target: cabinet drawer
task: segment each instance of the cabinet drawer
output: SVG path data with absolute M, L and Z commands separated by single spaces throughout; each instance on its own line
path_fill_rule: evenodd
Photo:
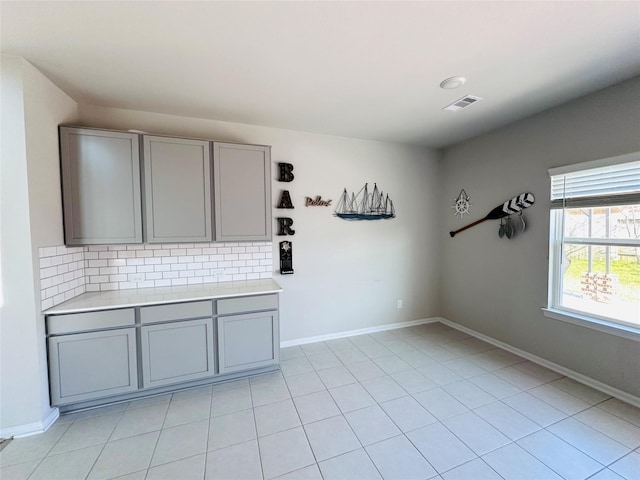
M 277 309 L 278 305 L 277 295 L 273 294 L 268 295 L 245 297 L 240 297 L 221 300 L 218 300 L 217 305 L 217 313 L 221 315 L 266 310 L 272 310 Z
M 135 316 L 133 307 L 127 309 L 109 310 L 71 314 L 56 315 L 47 317 L 47 333 L 50 335 L 56 335 L 125 326 L 133 326 L 135 323 Z
M 171 304 L 145 307 L 140 307 L 140 319 L 142 324 L 146 324 L 160 322 L 193 318 L 210 317 L 213 315 L 213 308 L 212 301 L 201 301 L 197 302 L 192 302 Z

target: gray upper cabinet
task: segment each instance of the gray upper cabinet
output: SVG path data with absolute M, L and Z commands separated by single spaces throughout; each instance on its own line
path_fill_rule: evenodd
M 142 243 L 142 236 L 140 174 L 140 165 L 138 135 L 129 133 L 70 127 L 60 127 L 60 139 L 64 216 L 65 244 L 72 245 Z
M 214 142 L 214 176 L 216 241 L 250 241 L 271 240 L 271 199 L 270 148 L 265 146 L 245 145 Z
M 144 147 L 145 211 L 146 241 L 150 243 L 173 242 L 203 242 L 212 240 L 210 141 L 190 140 L 156 136 L 143 136 Z

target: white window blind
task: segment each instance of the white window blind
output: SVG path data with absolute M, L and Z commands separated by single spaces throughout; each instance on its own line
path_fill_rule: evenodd
M 640 151 L 606 160 L 550 169 L 549 173 L 551 177 L 551 208 L 573 208 L 595 206 L 628 205 L 640 203 Z

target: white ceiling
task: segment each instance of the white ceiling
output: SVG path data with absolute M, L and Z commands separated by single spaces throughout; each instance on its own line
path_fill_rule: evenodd
M 378 140 L 443 147 L 640 74 L 640 2 L 452 2 L 114 2 L 89 1 L 75 2 L 1 2 L 1 51 L 25 57 L 78 102 Z M 481 96 L 485 100 L 455 114 L 440 109 L 465 94 Z M 449 91 L 439 89 L 439 82 L 452 75 L 465 75 L 469 80 L 461 89 Z

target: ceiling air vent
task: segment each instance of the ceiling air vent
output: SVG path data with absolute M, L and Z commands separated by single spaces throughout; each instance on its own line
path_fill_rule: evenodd
M 483 99 L 480 97 L 470 95 L 466 95 L 458 100 L 443 108 L 443 110 L 453 111 L 457 111 L 461 109 L 465 108 Z

